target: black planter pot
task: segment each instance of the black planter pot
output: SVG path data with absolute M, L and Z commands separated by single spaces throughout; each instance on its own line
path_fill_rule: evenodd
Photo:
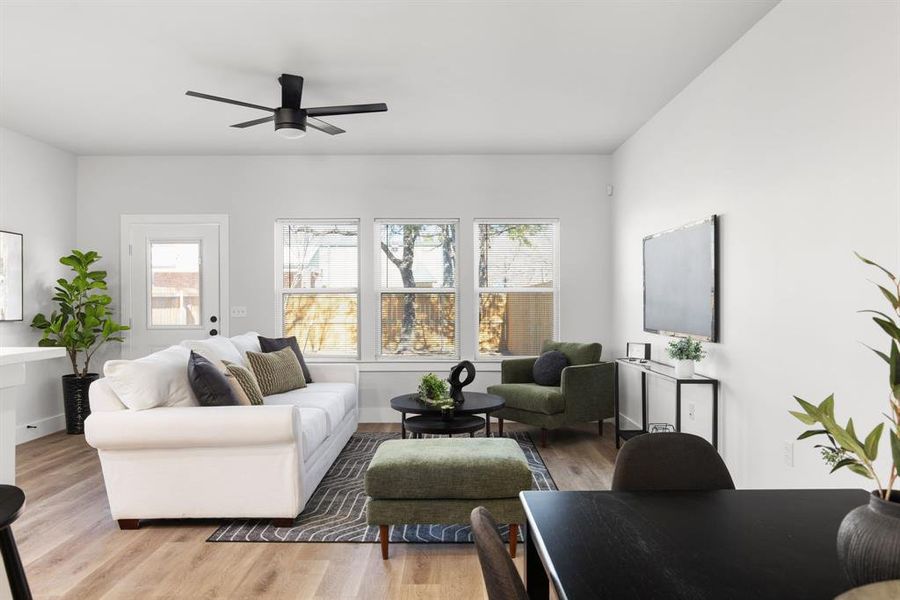
M 62 383 L 64 398 L 64 405 L 66 424 L 66 430 L 68 434 L 84 434 L 84 421 L 90 414 L 89 396 L 88 392 L 90 384 L 100 378 L 98 373 L 89 373 L 84 378 L 71 374 L 62 376 Z
M 893 491 L 889 501 L 883 500 L 878 492 L 872 492 L 868 505 L 861 506 L 848 513 L 840 525 L 837 538 L 837 548 L 840 561 L 851 584 L 855 587 L 879 581 L 900 579 L 900 491 Z

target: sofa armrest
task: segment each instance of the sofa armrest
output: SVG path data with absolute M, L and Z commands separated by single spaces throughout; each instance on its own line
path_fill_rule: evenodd
M 313 382 L 320 383 L 351 383 L 359 387 L 359 370 L 356 364 L 337 363 L 331 364 L 311 363 L 307 363 Z
M 531 357 L 529 358 L 520 358 L 503 360 L 501 364 L 501 383 L 533 383 L 533 368 L 537 358 Z
M 98 450 L 125 450 L 259 446 L 295 443 L 300 434 L 300 412 L 294 405 L 271 406 L 163 407 L 139 411 L 129 410 L 92 413 L 85 421 L 85 435 L 87 443 Z
M 115 393 L 105 377 L 91 383 L 89 389 L 89 400 L 90 408 L 92 413 L 127 410 L 127 408 Z
M 569 366 L 563 369 L 561 380 L 561 391 L 566 403 L 566 412 L 579 420 L 594 420 L 614 416 L 614 363 L 605 362 L 590 364 Z

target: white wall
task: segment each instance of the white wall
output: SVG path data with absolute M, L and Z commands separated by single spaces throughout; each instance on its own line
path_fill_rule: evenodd
M 39 332 L 30 328 L 30 321 L 37 312 L 48 312 L 54 308 L 50 300 L 55 279 L 67 275 L 67 269 L 58 263 L 59 257 L 69 253 L 75 242 L 75 198 L 76 160 L 73 155 L 8 129 L 0 127 L 0 229 L 24 234 L 24 320 L 20 322 L 0 322 L 0 346 L 34 346 L 40 337 Z M 27 386 L 4 391 L 17 394 L 17 438 L 20 442 L 47 434 L 64 427 L 61 386 L 59 377 L 70 369 L 65 359 L 43 361 L 27 366 Z M 37 429 L 26 429 L 26 425 L 34 425 Z
M 376 303 L 373 290 L 373 219 L 459 217 L 460 315 L 461 355 L 471 358 L 475 348 L 474 332 L 472 218 L 559 218 L 561 235 L 561 337 L 570 340 L 610 341 L 609 284 L 608 158 L 599 156 L 491 156 L 81 157 L 78 162 L 78 245 L 96 249 L 109 259 L 111 289 L 118 298 L 119 219 L 121 214 L 226 213 L 230 216 L 230 304 L 249 308 L 247 318 L 231 319 L 231 333 L 253 330 L 276 334 L 273 221 L 278 217 L 361 218 L 361 342 L 363 350 L 362 420 L 396 420 L 386 401 L 393 395 L 413 390 L 423 370 L 449 369 L 449 365 L 372 364 L 376 342 Z M 480 388 L 500 380 L 496 365 L 484 365 L 476 384 Z
M 863 341 L 884 348 L 887 341 L 857 309 L 884 308 L 884 299 L 866 279 L 878 277 L 852 256 L 854 249 L 891 267 L 898 267 L 900 222 L 900 5 L 894 2 L 782 2 L 614 154 L 616 193 L 612 213 L 614 338 L 620 351 L 626 341 L 652 341 L 655 358 L 668 361 L 662 350 L 668 338 L 642 333 L 641 237 L 715 213 L 721 215 L 721 344 L 714 344 L 699 370 L 722 379 L 721 431 L 724 456 L 740 487 L 869 486 L 863 479 L 848 473 L 831 477 L 808 440 L 794 444 L 794 468 L 784 464 L 784 443 L 802 431 L 802 425 L 786 412 L 793 407 L 793 394 L 818 402 L 835 391 L 839 418 L 853 416 L 859 430 L 873 427 L 887 408 L 887 367 L 858 342 Z M 674 390 L 664 386 L 651 388 L 651 419 L 673 421 L 673 413 L 664 409 Z M 699 397 L 695 422 L 682 415 L 687 430 L 708 431 L 708 402 Z M 640 418 L 632 376 L 625 413 Z

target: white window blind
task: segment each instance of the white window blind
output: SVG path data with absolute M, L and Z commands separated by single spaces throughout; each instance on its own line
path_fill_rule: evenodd
M 375 225 L 377 265 L 376 285 L 379 302 L 379 353 L 381 357 L 458 358 L 457 220 L 389 221 L 378 220 Z
M 358 322 L 359 318 L 359 221 L 278 220 L 277 231 L 281 241 L 281 263 L 276 285 L 280 290 L 280 297 L 283 335 L 296 337 L 305 356 L 357 358 L 359 354 Z
M 552 222 L 475 221 L 476 290 L 478 301 L 478 327 L 477 336 L 479 357 L 524 356 L 539 354 L 542 341 L 555 337 L 558 319 L 558 223 Z

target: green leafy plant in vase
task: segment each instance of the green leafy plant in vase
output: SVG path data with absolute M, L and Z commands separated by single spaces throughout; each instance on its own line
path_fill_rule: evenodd
M 452 417 L 455 406 L 455 402 L 450 396 L 448 382 L 440 378 L 433 373 L 428 373 L 421 378 L 418 388 L 419 400 L 424 404 L 430 408 L 439 409 L 443 417 L 448 418 Z
M 701 342 L 692 338 L 684 337 L 670 342 L 667 347 L 667 353 L 675 362 L 675 376 L 679 378 L 690 378 L 694 376 L 695 370 L 695 363 L 705 358 L 706 353 L 702 346 Z
M 107 293 L 106 271 L 94 269 L 94 264 L 102 258 L 97 252 L 73 250 L 71 254 L 60 258 L 60 263 L 71 268 L 75 275 L 69 280 L 61 278 L 56 281 L 53 300 L 59 307 L 48 316 L 40 313 L 33 318 L 31 326 L 42 331 L 42 337 L 38 346 L 64 347 L 74 373 L 62 377 L 67 428 L 68 433 L 83 433 L 83 421 L 90 413 L 88 390 L 90 384 L 100 376 L 90 372 L 91 360 L 99 348 L 108 342 L 122 342 L 121 333 L 129 328 L 118 323 L 112 318 L 111 298 Z
M 838 553 L 842 564 L 852 584 L 857 586 L 881 580 L 900 579 L 900 492 L 893 491 L 900 466 L 900 324 L 900 280 L 883 266 L 857 254 L 862 262 L 879 270 L 890 282 L 889 286 L 875 284 L 892 309 L 888 313 L 875 310 L 865 310 L 860 312 L 872 314 L 873 321 L 890 338 L 890 346 L 887 352 L 870 347 L 874 353 L 888 364 L 889 376 L 889 409 L 886 414 L 891 455 L 891 465 L 886 478 L 880 478 L 875 465 L 885 424 L 880 422 L 861 440 L 857 433 L 851 417 L 843 427 L 839 424 L 835 415 L 835 400 L 832 394 L 817 405 L 794 396 L 803 411 L 790 411 L 799 421 L 814 428 L 801 433 L 797 440 L 822 436 L 826 441 L 816 445 L 832 473 L 845 468 L 874 482 L 876 488 L 871 494 L 869 504 L 855 509 L 844 518 L 838 533 Z

